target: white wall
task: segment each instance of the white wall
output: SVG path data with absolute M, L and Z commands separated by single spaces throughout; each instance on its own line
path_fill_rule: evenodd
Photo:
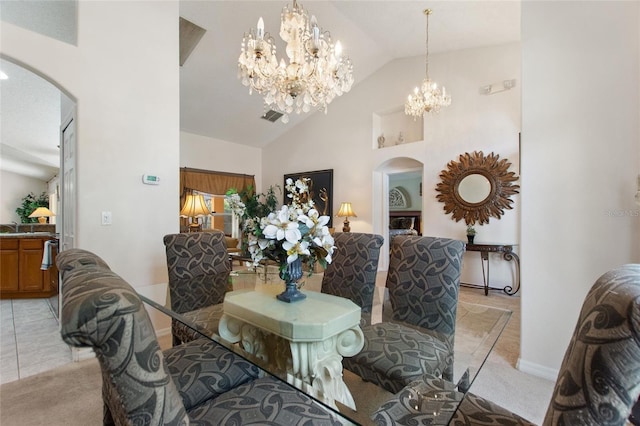
M 522 277 L 523 283 L 521 369 L 554 378 L 576 322 L 585 294 L 597 278 L 608 270 L 625 263 L 640 262 L 640 208 L 633 203 L 636 177 L 640 170 L 639 110 L 639 2 L 522 2 L 523 85 L 522 108 Z
M 259 148 L 247 146 L 185 132 L 180 133 L 180 167 L 186 167 L 223 172 L 254 175 L 256 180 L 256 187 L 258 192 L 262 192 L 262 150 Z
M 113 269 L 134 286 L 148 285 L 167 281 L 166 262 L 162 238 L 166 233 L 178 232 L 179 162 L 179 68 L 177 58 L 179 46 L 178 31 L 179 3 L 174 1 L 155 1 L 133 2 L 92 1 L 78 3 L 78 44 L 73 46 L 3 22 L 1 30 L 3 57 L 24 65 L 50 80 L 77 102 L 77 205 L 76 246 L 93 251 L 102 256 Z M 141 177 L 145 172 L 160 176 L 162 182 L 157 186 L 143 185 Z M 101 226 L 101 211 L 112 211 L 113 222 L 112 226 Z
M 47 192 L 47 184 L 45 181 L 6 171 L 0 171 L 0 192 L 2 200 L 0 204 L 0 223 L 7 224 L 14 222 L 20 223 L 21 221 L 15 210 L 22 205 L 22 199 L 32 191 L 37 197 L 43 192 Z
M 430 56 L 430 76 L 437 82 L 446 86 L 452 97 L 452 105 L 436 115 L 427 116 L 424 122 L 424 141 L 377 149 L 378 128 L 374 131 L 374 115 L 402 107 L 406 97 L 424 77 L 424 56 L 393 61 L 328 106 L 328 114 L 316 113 L 266 148 L 263 153 L 264 186 L 281 183 L 283 174 L 324 169 L 334 169 L 333 197 L 334 215 L 342 201 L 350 201 L 359 217 L 350 219 L 351 231 L 356 232 L 382 232 L 384 225 L 377 224 L 375 216 L 380 214 L 374 203 L 380 195 L 374 193 L 374 170 L 393 157 L 409 157 L 423 163 L 423 224 L 426 235 L 448 237 L 466 240 L 466 225 L 452 220 L 450 215 L 445 215 L 442 204 L 435 199 L 439 175 L 449 161 L 458 159 L 459 154 L 476 150 L 496 153 L 512 162 L 512 169 L 518 174 L 518 134 L 520 127 L 520 45 L 516 43 L 492 47 L 459 51 Z M 492 219 L 489 225 L 478 227 L 478 240 L 517 243 L 519 239 L 519 195 L 514 200 L 514 210 L 508 210 L 500 220 Z M 492 280 L 495 285 L 511 284 L 513 266 L 501 260 L 492 259 Z M 482 277 L 478 253 L 467 253 L 463 281 L 481 283 Z M 517 79 L 516 89 L 488 96 L 479 94 L 480 87 L 505 80 Z

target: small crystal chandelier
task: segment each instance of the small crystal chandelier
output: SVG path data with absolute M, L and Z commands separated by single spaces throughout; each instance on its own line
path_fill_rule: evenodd
M 416 87 L 413 94 L 409 95 L 405 105 L 405 114 L 413 116 L 414 121 L 425 113 L 433 111 L 437 113 L 441 107 L 445 107 L 451 105 L 451 97 L 446 94 L 446 90 L 444 86 L 440 89 L 437 84 L 430 79 L 428 70 L 429 60 L 429 16 L 433 10 L 425 8 L 424 13 L 427 17 L 426 30 L 426 51 L 425 62 L 426 78 L 424 79 L 420 88 Z
M 342 48 L 339 41 L 334 44 L 329 33 L 320 29 L 314 16 L 309 20 L 307 12 L 294 0 L 291 8 L 287 6 L 282 9 L 280 35 L 286 44 L 286 53 L 289 63 L 285 63 L 284 58 L 277 60 L 275 41 L 269 34 L 264 32 L 264 23 L 262 17 L 259 18 L 256 30 L 252 29 L 244 35 L 238 62 L 239 70 L 238 76 L 251 94 L 254 90 L 264 97 L 265 111 L 269 108 L 283 114 L 282 121 L 287 124 L 289 113 L 309 112 L 312 107 L 317 107 L 326 113 L 328 104 L 336 97 L 350 91 L 353 81 L 351 60 L 342 56 Z

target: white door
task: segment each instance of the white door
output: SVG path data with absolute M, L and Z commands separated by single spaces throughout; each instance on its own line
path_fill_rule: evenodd
M 61 215 L 61 227 L 60 252 L 74 247 L 75 243 L 76 207 L 76 141 L 75 111 L 74 109 L 69 117 L 63 121 L 61 128 L 61 168 L 62 184 L 60 209 Z M 73 361 L 78 361 L 88 358 L 93 357 L 93 353 L 90 348 L 81 348 L 71 347 L 71 353 Z M 62 312 L 62 295 L 61 288 L 59 288 L 59 311 Z
M 72 112 L 69 118 L 62 123 L 61 130 L 61 173 L 62 179 L 61 204 L 60 208 L 61 216 L 61 232 L 60 251 L 66 250 L 74 247 L 76 212 L 76 157 L 75 153 L 76 145 L 75 116 L 75 112 Z

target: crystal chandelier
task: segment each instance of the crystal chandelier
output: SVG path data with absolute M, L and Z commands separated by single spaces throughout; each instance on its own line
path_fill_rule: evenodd
M 350 91 L 353 81 L 351 60 L 342 56 L 342 48 L 339 41 L 334 44 L 329 33 L 320 29 L 314 16 L 309 20 L 306 10 L 294 0 L 291 8 L 284 6 L 281 15 L 280 37 L 286 44 L 285 52 L 288 58 L 288 65 L 283 58 L 277 61 L 275 41 L 269 34 L 264 32 L 264 23 L 262 17 L 258 20 L 257 28 L 244 34 L 239 61 L 239 77 L 244 85 L 249 87 L 250 95 L 254 90 L 264 97 L 265 111 L 269 108 L 283 114 L 282 121 L 287 124 L 289 113 L 309 112 L 312 107 L 317 107 L 326 113 L 328 104 L 336 97 Z
M 425 8 L 424 13 L 427 17 L 426 22 L 426 47 L 425 66 L 426 76 L 420 88 L 416 87 L 413 94 L 409 95 L 405 105 L 405 114 L 413 116 L 414 120 L 432 111 L 438 113 L 441 107 L 445 107 L 451 105 L 451 97 L 446 94 L 446 90 L 444 86 L 440 89 L 437 84 L 430 79 L 428 71 L 429 59 L 429 16 L 433 10 Z

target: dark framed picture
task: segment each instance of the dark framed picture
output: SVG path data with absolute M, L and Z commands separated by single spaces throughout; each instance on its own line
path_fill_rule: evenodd
M 288 174 L 284 175 L 284 188 L 286 187 L 286 180 L 290 178 L 295 180 L 302 178 L 310 178 L 309 188 L 309 192 L 315 208 L 322 215 L 329 216 L 329 227 L 333 227 L 333 169 Z M 284 191 L 284 204 L 289 204 L 291 198 L 288 198 L 286 188 Z

